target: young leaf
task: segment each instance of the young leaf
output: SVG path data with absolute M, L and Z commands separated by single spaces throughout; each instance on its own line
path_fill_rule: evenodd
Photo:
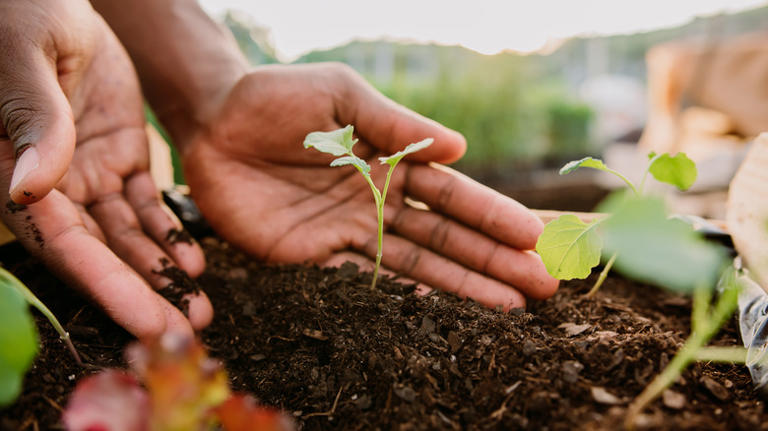
M 74 431 L 109 430 L 142 431 L 149 429 L 150 402 L 147 394 L 132 375 L 113 369 L 108 369 L 87 377 L 79 381 L 70 398 L 62 418 L 67 430 Z
M 590 157 L 586 157 L 579 160 L 570 161 L 560 169 L 559 174 L 564 175 L 568 174 L 576 170 L 581 167 L 586 167 L 604 171 L 608 172 L 609 168 L 604 164 L 602 160 Z
M 569 280 L 575 278 L 584 279 L 591 273 L 592 268 L 598 265 L 600 261 L 602 246 L 602 240 L 594 229 L 600 221 L 594 221 L 588 224 L 584 223 L 577 217 L 573 215 L 564 215 L 546 225 L 536 244 L 536 250 L 541 257 L 549 274 L 560 280 Z
M 606 166 L 602 160 L 590 157 L 586 157 L 579 160 L 572 161 L 563 166 L 559 172 L 560 175 L 566 175 L 576 170 L 581 167 L 586 167 L 607 172 L 616 176 L 626 183 L 628 187 L 632 189 L 637 195 L 638 191 L 634 184 L 626 177 L 620 173 Z
M 358 140 L 353 138 L 353 133 L 354 129 L 352 125 L 347 125 L 346 127 L 328 132 L 313 132 L 308 134 L 305 139 L 303 144 L 305 148 L 313 147 L 322 152 L 331 154 L 335 156 L 341 156 L 351 153 L 353 147 Z
M 388 164 L 392 166 L 396 165 L 402 158 L 409 154 L 414 153 L 428 147 L 433 143 L 434 139 L 432 138 L 427 138 L 421 141 L 407 145 L 404 149 L 386 157 L 379 157 L 379 161 L 383 164 Z
M 332 161 L 330 164 L 331 167 L 335 167 L 349 165 L 353 165 L 365 175 L 369 174 L 371 168 L 369 164 L 362 159 L 353 155 L 349 156 L 341 157 Z
M 226 400 L 230 394 L 226 374 L 218 361 L 208 358 L 203 346 L 194 339 L 177 334 L 166 333 L 157 341 L 147 346 L 135 344 L 126 351 L 127 360 L 146 388 L 149 394 L 152 412 L 150 430 L 194 430 L 210 418 L 211 409 Z
M 37 332 L 26 301 L 14 288 L 4 283 L 0 283 L 0 406 L 9 404 L 15 400 L 21 391 L 23 377 L 30 365 L 37 351 Z
M 720 248 L 707 242 L 687 224 L 679 220 L 667 218 L 663 202 L 657 198 L 637 197 L 625 201 L 610 218 L 606 219 L 602 227 L 607 251 L 618 254 L 615 266 L 617 270 L 630 277 L 675 290 L 689 292 L 701 285 L 713 286 L 724 260 L 724 253 Z
M 697 171 L 695 163 L 681 152 L 673 157 L 668 154 L 664 154 L 655 158 L 649 168 L 649 172 L 659 181 L 673 185 L 682 190 L 687 190 L 693 185 L 697 177 Z M 653 154 L 651 160 L 656 156 Z

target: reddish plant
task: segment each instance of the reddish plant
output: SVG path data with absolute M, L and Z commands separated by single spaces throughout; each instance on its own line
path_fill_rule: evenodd
M 289 431 L 294 429 L 292 421 L 279 411 L 257 405 L 252 397 L 230 393 L 226 374 L 220 363 L 208 357 L 201 344 L 190 338 L 167 334 L 151 345 L 134 344 L 127 349 L 126 355 L 132 374 L 117 370 L 106 370 L 80 381 L 73 392 L 63 417 L 66 428 L 71 431 L 188 431 L 218 429 L 229 431 Z

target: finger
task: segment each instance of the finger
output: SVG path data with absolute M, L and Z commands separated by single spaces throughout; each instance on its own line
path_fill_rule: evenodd
M 189 236 L 189 242 L 181 241 L 173 241 L 173 238 L 169 238 L 169 233 L 183 229 L 182 225 L 160 201 L 159 195 L 149 172 L 143 171 L 128 178 L 125 185 L 125 194 L 127 200 L 137 216 L 143 231 L 158 244 L 172 259 L 182 269 L 194 278 L 202 274 L 205 264 L 203 252 L 199 245 Z
M 188 320 L 194 330 L 198 331 L 203 329 L 211 323 L 214 315 L 213 309 L 209 299 L 204 292 L 200 291 L 198 295 L 192 294 L 185 294 L 182 299 L 188 301 Z
M 72 157 L 75 145 L 75 131 L 72 112 L 68 100 L 59 85 L 55 61 L 44 52 L 42 48 L 16 29 L 5 27 L 0 32 L 0 138 L 7 137 L 13 144 L 16 160 L 9 188 L 11 199 L 17 203 L 27 204 L 45 197 L 66 172 Z
M 89 207 L 89 211 L 104 233 L 110 248 L 123 260 L 135 270 L 156 289 L 165 288 L 172 280 L 161 274 L 162 269 L 171 261 L 164 251 L 142 231 L 136 215 L 128 203 L 120 194 L 115 193 L 104 197 Z M 213 311 L 209 300 L 204 293 L 190 297 L 189 306 L 189 318 L 192 325 L 196 330 L 204 327 L 210 322 Z
M 106 314 L 127 330 L 139 338 L 148 339 L 160 336 L 166 329 L 166 313 L 160 303 L 164 302 L 137 273 L 124 263 L 100 240 L 89 234 L 68 198 L 54 189 L 44 200 L 23 209 L 6 210 L 2 218 L 24 246 L 43 261 L 56 275 L 70 285 L 79 289 L 105 310 Z
M 392 228 L 403 237 L 482 274 L 486 274 L 500 281 L 516 287 L 528 297 L 535 299 L 546 299 L 554 294 L 559 282 L 549 275 L 539 256 L 532 252 L 519 250 L 500 243 L 481 233 L 432 212 L 405 207 L 399 211 L 392 224 Z
M 434 211 L 449 216 L 473 229 L 479 230 L 494 239 L 520 250 L 531 250 L 535 248 L 536 242 L 543 229 L 543 224 L 540 219 L 523 205 L 449 168 L 437 164 L 421 165 L 408 165 L 405 187 L 406 194 L 412 198 L 425 203 Z
M 101 242 L 106 243 L 106 239 L 101 229 L 92 217 L 88 213 L 84 206 L 80 204 L 73 203 L 78 212 L 84 226 L 88 232 L 90 234 L 101 241 Z
M 382 263 L 393 270 L 406 275 L 427 285 L 456 295 L 462 298 L 469 297 L 487 306 L 494 308 L 499 306 L 506 311 L 515 308 L 525 307 L 525 297 L 517 290 L 497 280 L 482 275 L 444 257 L 438 255 L 416 244 L 395 235 L 384 234 L 384 246 L 385 252 L 382 258 Z M 374 238 L 366 244 L 364 252 L 370 257 L 375 256 L 378 247 Z
M 190 325 L 190 321 L 175 307 L 163 298 L 159 297 L 159 302 L 165 315 L 166 325 L 166 333 L 177 333 L 186 336 L 193 336 L 193 331 Z
M 88 211 L 104 233 L 108 245 L 118 256 L 132 267 L 154 287 L 159 288 L 164 287 L 171 281 L 158 273 L 164 268 L 163 262 L 170 263 L 170 258 L 149 238 L 142 231 L 135 213 L 120 193 L 113 193 L 102 197 L 88 207 Z
M 339 95 L 343 98 L 336 102 L 339 123 L 354 125 L 357 133 L 363 140 L 389 154 L 402 150 L 407 145 L 430 137 L 435 139 L 433 145 L 409 157 L 416 161 L 437 161 L 443 163 L 450 163 L 462 157 L 466 149 L 466 141 L 460 133 L 447 128 L 396 103 L 382 94 L 351 69 L 344 69 L 343 76 L 346 86 L 346 90 Z

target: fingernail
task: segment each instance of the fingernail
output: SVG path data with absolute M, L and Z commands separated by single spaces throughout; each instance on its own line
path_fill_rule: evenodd
M 16 163 L 10 186 L 10 192 L 12 195 L 16 188 L 28 175 L 28 174 L 39 166 L 39 156 L 38 152 L 34 146 L 29 146 L 19 157 Z

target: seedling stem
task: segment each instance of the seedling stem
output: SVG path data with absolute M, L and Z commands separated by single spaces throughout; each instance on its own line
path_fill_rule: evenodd
M 590 298 L 594 296 L 600 288 L 604 282 L 614 263 L 618 253 L 614 253 L 604 267 L 599 276 L 595 284 L 585 296 L 588 298 Z
M 83 366 L 81 359 L 70 338 L 69 334 L 64 329 L 56 317 L 45 304 L 41 301 L 17 278 L 5 269 L 0 267 L 0 279 L 6 282 L 22 295 L 26 301 L 44 315 L 58 333 L 61 339 L 65 344 L 79 366 Z
M 358 157 L 353 153 L 352 148 L 359 141 L 353 138 L 353 126 L 349 125 L 344 128 L 329 132 L 314 132 L 307 135 L 304 142 L 304 148 L 313 147 L 319 151 L 339 157 L 331 162 L 331 166 L 341 166 L 352 165 L 362 174 L 372 191 L 376 208 L 378 225 L 377 230 L 377 250 L 371 288 L 375 288 L 383 253 L 384 211 L 384 206 L 393 171 L 400 160 L 407 155 L 425 148 L 432 144 L 433 138 L 428 138 L 416 143 L 411 143 L 404 149 L 390 156 L 379 158 L 380 163 L 389 165 L 384 185 L 381 191 L 376 187 L 370 175 L 371 168 L 366 161 Z
M 658 397 L 665 389 L 674 383 L 691 362 L 695 361 L 716 362 L 733 362 L 746 363 L 747 351 L 744 347 L 707 347 L 706 345 L 736 309 L 739 287 L 738 283 L 735 278 L 726 282 L 724 289 L 714 305 L 710 307 L 710 300 L 712 296 L 712 290 L 705 285 L 701 285 L 695 289 L 692 310 L 692 332 L 681 348 L 667 366 L 643 391 L 630 405 L 625 420 L 625 428 L 634 430 L 634 425 L 638 416 L 648 404 Z

